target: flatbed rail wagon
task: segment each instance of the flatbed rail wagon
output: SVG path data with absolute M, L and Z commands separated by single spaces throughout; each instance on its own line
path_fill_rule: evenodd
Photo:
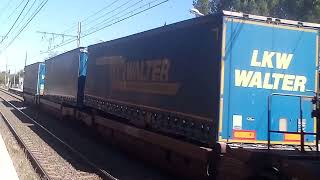
M 35 104 L 39 104 L 40 96 L 42 96 L 44 92 L 44 88 L 45 82 L 44 84 L 45 78 L 45 64 L 41 62 L 37 62 L 29 65 L 25 67 L 24 72 L 25 70 L 24 77 L 23 95 L 24 101 L 30 103 Z
M 118 39 L 88 46 L 88 53 L 84 53 L 77 49 L 70 51 L 46 61 L 46 85 L 44 90 L 43 105 L 54 106 L 55 110 L 96 128 L 113 141 L 122 141 L 127 150 L 138 150 L 143 156 L 152 149 L 154 159 L 171 164 L 164 166 L 183 174 L 194 177 L 220 174 L 232 174 L 240 179 L 254 173 L 272 169 L 280 169 L 288 161 L 281 161 L 289 157 L 308 157 L 307 159 L 319 158 L 318 150 L 317 119 L 310 116 L 315 108 L 312 100 L 318 92 L 318 59 L 319 29 L 320 25 L 316 24 L 225 11 L 222 13 L 191 19 Z M 238 172 L 229 173 L 231 168 L 237 168 Z M 307 155 L 299 151 L 313 151 Z

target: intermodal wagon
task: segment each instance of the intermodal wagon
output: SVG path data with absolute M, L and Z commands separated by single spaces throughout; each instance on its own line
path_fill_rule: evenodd
M 118 39 L 88 46 L 88 53 L 82 48 L 78 48 L 49 59 L 45 61 L 45 83 L 44 94 L 40 99 L 40 107 L 48 110 L 59 117 L 69 117 L 81 121 L 96 130 L 113 143 L 118 144 L 126 150 L 140 155 L 179 175 L 200 179 L 213 175 L 226 180 L 228 176 L 239 179 L 245 179 L 252 175 L 275 175 L 290 174 L 291 179 L 300 172 L 293 170 L 298 166 L 286 160 L 298 159 L 312 160 L 319 158 L 318 152 L 300 154 L 296 149 L 305 150 L 303 145 L 308 145 L 309 151 L 318 151 L 316 134 L 320 126 L 311 115 L 315 108 L 312 101 L 318 92 L 318 39 L 320 25 L 311 23 L 293 21 L 225 11 L 222 13 L 191 19 Z M 26 78 L 34 72 L 32 83 L 26 79 L 25 93 L 37 94 L 37 86 L 33 85 L 38 79 L 38 70 L 26 67 Z M 307 177 L 300 173 L 301 180 Z M 29 91 L 29 86 L 35 90 Z
M 88 47 L 89 55 L 84 104 L 89 107 L 127 119 L 133 124 L 170 134 L 177 135 L 187 140 L 208 144 L 213 144 L 218 141 L 246 143 L 257 143 L 296 144 L 300 142 L 299 131 L 315 133 L 315 119 L 311 118 L 311 113 L 313 109 L 311 98 L 317 90 L 318 25 L 256 16 L 241 16 L 236 13 L 226 13 L 222 15 L 214 15 L 185 21 L 111 41 L 94 45 Z M 316 138 L 312 135 L 305 135 L 305 141 L 312 144 Z
M 37 104 L 39 101 L 39 97 L 43 95 L 44 88 L 45 82 L 45 64 L 40 62 L 36 62 L 38 63 L 31 64 L 25 67 L 24 71 L 25 71 L 24 77 L 23 96 L 25 101 L 28 102 Z
M 45 61 L 46 71 L 46 84 L 44 92 L 45 96 L 43 97 L 57 103 L 62 103 L 76 106 L 82 99 L 83 95 L 83 91 L 86 69 L 87 54 L 84 48 L 78 48 L 59 55 L 49 59 Z

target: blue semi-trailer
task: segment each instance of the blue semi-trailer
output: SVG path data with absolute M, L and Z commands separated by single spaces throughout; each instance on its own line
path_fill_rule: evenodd
M 82 102 L 83 94 L 83 90 L 85 81 L 86 71 L 87 53 L 85 48 L 77 48 L 72 50 L 56 56 L 49 59 L 45 61 L 46 71 L 46 85 L 44 91 L 44 98 L 53 102 L 60 104 L 65 104 L 75 106 Z
M 315 133 L 316 129 L 316 120 L 310 116 L 313 109 L 312 98 L 318 90 L 318 72 L 317 68 L 318 60 L 318 26 L 305 27 L 297 22 L 285 21 L 277 23 L 268 23 L 268 21 L 254 20 L 227 16 L 223 17 L 222 54 L 220 93 L 220 110 L 219 137 L 220 141 L 255 143 L 266 143 L 269 139 L 269 143 L 278 144 L 300 144 L 300 134 L 296 134 L 302 130 L 307 133 Z M 306 135 L 303 140 L 307 143 L 314 143 L 315 136 L 311 135 Z
M 39 97 L 43 95 L 44 88 L 45 84 L 45 64 L 41 62 L 37 62 L 29 65 L 24 68 L 24 80 L 23 93 L 23 97 L 26 102 L 38 104 L 39 102 Z
M 293 21 L 274 19 L 258 16 L 243 17 L 236 13 L 227 12 L 222 15 L 214 15 L 185 21 L 107 42 L 89 46 L 88 74 L 85 89 L 85 105 L 127 119 L 132 123 L 159 131 L 181 135 L 186 138 L 210 144 L 218 141 L 248 143 L 264 143 L 268 142 L 279 144 L 297 144 L 301 141 L 298 132 L 302 129 L 306 132 L 315 132 L 315 120 L 310 115 L 313 108 L 310 98 L 317 90 L 318 25 L 307 23 L 303 24 Z M 315 137 L 311 135 L 305 135 L 305 142 L 314 143 Z M 292 134 L 283 132 L 296 132 Z

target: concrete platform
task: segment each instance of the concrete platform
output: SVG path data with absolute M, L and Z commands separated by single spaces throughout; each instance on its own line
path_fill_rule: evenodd
M 1 179 L 12 180 L 19 180 L 18 176 L 13 165 L 13 163 L 10 157 L 4 142 L 1 135 L 0 136 L 0 175 Z

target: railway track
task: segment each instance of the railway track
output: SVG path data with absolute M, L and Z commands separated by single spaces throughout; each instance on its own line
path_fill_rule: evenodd
M 23 101 L 23 97 L 20 95 L 14 93 L 8 92 L 8 90 L 1 87 L 0 90 L 2 92 L 12 97 L 21 101 Z
M 24 142 L 21 146 L 26 148 L 30 153 L 29 157 L 34 167 L 40 175 L 46 179 L 140 179 L 153 179 L 157 180 L 168 179 L 172 178 L 161 171 L 152 167 L 148 167 L 144 163 L 125 155 L 117 149 L 115 149 L 106 144 L 94 135 L 90 134 L 88 128 L 83 126 L 77 127 L 77 123 L 66 121 L 61 121 L 53 118 L 53 117 L 29 107 L 23 107 L 22 98 L 0 88 L 0 110 L 4 116 L 4 119 L 8 120 L 12 127 L 17 132 L 12 132 L 19 135 L 17 138 Z M 32 151 L 32 146 L 41 147 Z M 31 149 L 28 145 L 31 139 Z M 56 172 L 60 172 L 57 177 Z M 61 174 L 66 174 L 66 176 L 61 176 Z M 81 131 L 80 136 L 78 131 Z M 53 156 L 51 161 L 51 155 Z M 12 112 L 10 116 L 10 111 Z
M 49 175 L 46 172 L 42 167 L 40 163 L 33 154 L 31 150 L 32 149 L 29 149 L 27 145 L 30 142 L 27 142 L 25 143 L 16 131 L 7 118 L 0 112 L 1 119 L 4 121 L 17 141 L 20 146 L 24 149 L 28 159 L 29 159 L 32 165 L 38 174 L 40 174 L 40 176 L 46 179 L 50 179 Z
M 61 179 L 59 178 L 68 179 L 108 179 L 115 180 L 117 179 L 107 172 L 99 168 L 82 154 L 73 148 L 55 135 L 32 118 L 20 110 L 20 109 L 10 102 L 2 95 L 0 98 L 6 105 L 12 108 L 16 113 L 21 115 L 24 119 L 28 121 L 25 126 L 7 113 L 5 112 L 1 112 L 1 117 L 6 123 L 13 134 L 19 143 L 26 152 L 29 159 L 36 170 L 43 178 L 48 179 Z M 80 172 L 76 169 L 70 167 L 70 164 L 60 157 L 59 154 L 55 153 L 49 145 L 44 142 L 37 136 L 27 127 L 28 125 L 35 126 L 45 132 L 47 136 L 51 137 L 51 140 L 60 146 L 68 151 L 68 155 L 77 161 L 78 166 L 84 167 L 88 170 L 90 170 L 90 173 L 84 172 Z M 17 96 L 1 90 L 3 92 L 7 95 L 16 98 L 20 100 Z

